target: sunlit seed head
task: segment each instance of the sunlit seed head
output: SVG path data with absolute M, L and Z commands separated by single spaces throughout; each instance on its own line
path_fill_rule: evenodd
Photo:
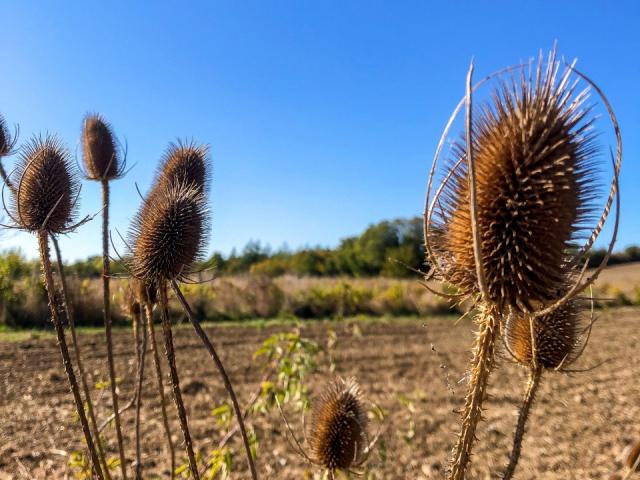
M 110 180 L 118 178 L 122 175 L 122 160 L 112 128 L 99 114 L 87 114 L 83 120 L 82 139 L 82 149 L 84 166 L 88 178 L 94 180 Z

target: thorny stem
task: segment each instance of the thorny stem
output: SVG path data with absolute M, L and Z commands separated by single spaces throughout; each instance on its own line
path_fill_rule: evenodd
M 476 439 L 475 434 L 477 426 L 482 416 L 482 404 L 484 399 L 489 377 L 494 365 L 494 356 L 496 343 L 499 333 L 499 325 L 497 313 L 493 308 L 480 313 L 478 320 L 480 328 L 477 334 L 469 373 L 470 377 L 468 391 L 464 408 L 462 414 L 462 428 L 452 458 L 449 480 L 464 480 L 466 471 L 469 463 L 473 445 Z
M 517 424 L 514 436 L 513 445 L 508 464 L 503 475 L 503 480 L 510 480 L 515 472 L 520 455 L 528 417 L 535 398 L 536 393 L 540 383 L 542 369 L 538 367 L 533 367 L 530 371 L 528 384 L 523 402 L 520 408 Z
M 189 430 L 186 412 L 180 389 L 179 380 L 176 364 L 175 351 L 173 343 L 172 332 L 168 312 L 167 287 L 165 281 L 161 281 L 158 286 L 160 295 L 160 302 L 163 330 L 165 345 L 165 351 L 169 366 L 173 393 L 181 428 L 185 442 L 185 448 L 188 456 L 191 473 L 195 480 L 199 480 L 200 476 L 197 468 L 197 464 L 193 449 L 192 441 Z
M 104 477 L 97 452 L 92 438 L 77 380 L 74 372 L 66 341 L 63 327 L 58 314 L 57 305 L 55 294 L 52 270 L 50 260 L 48 240 L 48 233 L 41 229 L 38 233 L 38 240 L 41 260 L 52 320 L 56 331 L 57 339 L 61 353 L 65 370 L 71 389 L 87 446 L 89 451 L 95 474 L 100 480 L 104 480 Z
M 57 239 L 54 235 L 50 235 L 55 250 L 57 267 L 61 286 L 63 303 L 68 321 L 71 334 L 72 346 L 79 374 L 81 386 L 84 394 L 87 410 L 88 418 L 96 440 L 96 445 L 106 480 L 111 480 L 110 474 L 104 451 L 100 439 L 100 435 L 97 424 L 92 401 L 82 358 L 81 349 L 77 337 L 75 326 L 75 317 L 72 304 L 68 294 L 67 282 L 59 246 Z
M 257 480 L 258 477 L 243 419 L 243 414 L 241 410 L 230 380 L 220 359 L 212 343 L 194 316 L 192 311 L 175 280 L 171 280 L 171 285 L 196 332 L 210 354 L 223 380 L 226 389 L 231 399 L 236 417 L 241 433 L 246 452 L 247 460 L 249 465 L 253 480 Z
M 141 447 L 140 442 L 140 421 L 142 390 L 144 377 L 145 357 L 147 349 L 147 331 L 143 322 L 143 318 L 140 311 L 136 315 L 136 319 L 134 327 L 138 366 L 137 375 L 136 393 L 135 432 L 136 460 L 135 476 L 137 480 L 142 480 L 142 475 Z M 140 340 L 140 329 L 142 329 L 142 340 Z
M 153 308 L 150 303 L 145 302 L 144 307 L 148 331 L 148 335 L 151 341 L 151 349 L 153 356 L 156 374 L 158 391 L 161 403 L 161 409 L 164 428 L 171 459 L 171 480 L 175 479 L 175 451 L 172 440 L 171 429 L 169 424 L 166 406 L 166 401 L 164 393 L 163 376 L 162 369 L 155 336 L 153 316 Z
M 109 376 L 115 423 L 120 462 L 123 480 L 127 480 L 127 472 L 118 401 L 115 366 L 114 363 L 112 333 L 112 320 L 110 306 L 110 294 L 109 281 L 110 275 L 109 252 L 108 237 L 109 239 L 109 185 L 108 180 L 104 179 L 101 181 L 102 189 L 103 217 L 102 231 L 103 249 L 103 270 L 102 274 L 103 284 L 104 321 L 107 350 L 107 357 L 109 369 Z

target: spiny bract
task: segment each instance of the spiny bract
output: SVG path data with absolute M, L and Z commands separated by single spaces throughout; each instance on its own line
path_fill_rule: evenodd
M 134 221 L 131 243 L 133 247 L 131 268 L 133 276 L 148 283 L 160 280 L 167 280 L 179 278 L 188 273 L 190 269 L 199 258 L 204 244 L 207 228 L 206 206 L 203 194 L 193 187 L 177 185 L 169 188 L 161 195 L 157 195 L 147 198 Z
M 535 341 L 537 366 L 547 369 L 554 369 L 564 364 L 569 364 L 574 360 L 578 350 L 580 333 L 582 329 L 581 314 L 578 301 L 569 301 L 552 313 L 534 319 L 534 334 L 532 339 L 530 317 L 526 315 L 511 315 L 507 318 L 505 332 L 505 340 L 510 350 L 518 362 L 528 366 L 533 365 L 532 342 Z
M 362 396 L 359 385 L 352 377 L 346 380 L 338 378 L 326 386 L 319 399 L 314 401 L 310 437 L 311 457 L 313 461 L 330 471 L 341 470 L 347 470 L 359 462 L 367 446 L 367 417 L 362 401 Z
M 22 148 L 14 178 L 17 182 L 17 187 L 13 193 L 12 216 L 20 228 L 29 231 L 45 230 L 50 233 L 63 233 L 72 221 L 74 216 L 74 208 L 79 189 L 79 183 L 72 169 L 69 152 L 56 137 L 48 135 L 44 140 L 40 137 L 35 137 Z
M 94 180 L 111 180 L 122 176 L 122 161 L 114 135 L 111 126 L 98 114 L 87 114 L 84 119 L 83 124 L 82 137 L 83 159 L 86 172 L 88 178 Z
M 584 230 L 594 207 L 594 163 L 597 150 L 591 128 L 594 119 L 589 116 L 590 108 L 585 106 L 586 92 L 574 95 L 575 86 L 569 84 L 569 70 L 557 81 L 558 66 L 552 53 L 546 72 L 542 72 L 541 59 L 535 80 L 526 80 L 523 72 L 520 81 L 505 82 L 494 94 L 492 102 L 484 104 L 475 114 L 472 129 L 474 160 L 476 168 L 476 198 L 478 226 L 481 242 L 481 255 L 490 301 L 502 309 L 508 306 L 527 312 L 557 297 L 557 285 L 563 281 L 569 268 L 571 248 Z M 440 196 L 432 226 L 432 241 L 444 278 L 465 293 L 478 293 L 469 202 L 469 183 L 466 160 L 466 146 L 458 143 L 453 148 L 456 164 L 451 165 L 452 176 L 446 181 Z

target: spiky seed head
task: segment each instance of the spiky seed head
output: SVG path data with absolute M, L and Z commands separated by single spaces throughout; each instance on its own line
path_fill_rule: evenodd
M 12 207 L 12 218 L 17 222 L 19 227 L 28 231 L 44 230 L 50 233 L 64 233 L 73 220 L 74 216 L 74 209 L 79 190 L 79 183 L 72 167 L 69 151 L 55 136 L 48 135 L 43 139 L 39 137 L 34 137 L 22 148 L 15 172 L 16 188 L 13 192 Z
M 191 141 L 183 142 L 179 141 L 176 143 L 170 143 L 161 161 L 154 185 L 154 190 L 161 188 L 166 188 L 172 185 L 180 184 L 193 186 L 201 192 L 205 192 L 208 184 L 208 164 L 209 148 L 205 145 L 199 145 Z
M 638 441 L 631 449 L 628 456 L 626 460 L 626 465 L 628 469 L 633 469 L 638 461 L 640 457 L 640 441 Z M 640 473 L 640 464 L 638 464 L 635 471 Z
M 155 305 L 157 302 L 157 287 L 155 282 L 146 282 L 140 279 L 136 278 L 132 278 L 130 282 L 132 290 L 133 290 L 135 297 L 140 304 L 150 303 L 151 305 Z
M 176 185 L 170 187 L 160 195 L 151 196 L 146 199 L 134 221 L 131 237 L 133 248 L 131 269 L 133 276 L 148 283 L 162 280 L 179 279 L 188 273 L 194 264 L 200 257 L 204 246 L 207 229 L 207 210 L 203 194 L 192 186 Z
M 83 160 L 86 172 L 88 178 L 94 180 L 110 180 L 118 178 L 122 175 L 122 160 L 112 128 L 104 119 L 100 114 L 87 114 L 83 120 L 82 139 Z
M 490 301 L 501 308 L 512 307 L 525 312 L 556 297 L 558 284 L 565 278 L 574 242 L 583 234 L 594 210 L 594 164 L 597 151 L 591 129 L 594 119 L 584 102 L 587 95 L 575 95 L 570 82 L 558 78 L 553 54 L 550 59 L 552 66 L 533 80 L 522 79 L 504 83 L 494 92 L 493 99 L 475 112 L 472 132 L 476 180 L 478 229 L 481 240 L 481 255 Z M 466 145 L 458 142 L 453 148 L 455 162 L 462 159 L 456 168 L 452 162 L 452 175 L 443 188 L 432 229 L 437 261 L 445 271 L 444 279 L 466 293 L 478 292 L 469 201 L 469 180 L 466 161 Z
M 4 156 L 10 153 L 13 145 L 13 140 L 6 121 L 4 117 L 0 113 L 0 157 Z
M 311 459 L 319 465 L 330 471 L 341 470 L 347 470 L 360 460 L 367 446 L 367 418 L 362 399 L 361 389 L 357 382 L 352 378 L 345 380 L 337 378 L 327 385 L 320 396 L 313 404 L 311 428 L 309 440 L 311 451 Z
M 551 314 L 544 315 L 534 320 L 534 334 L 532 339 L 530 317 L 526 315 L 511 315 L 507 318 L 505 332 L 505 341 L 518 362 L 528 366 L 533 364 L 533 351 L 532 344 L 535 338 L 536 356 L 537 365 L 546 369 L 555 369 L 562 364 L 567 365 L 574 361 L 579 349 L 579 340 L 582 327 L 581 313 L 578 301 L 571 301 L 566 303 Z
M 135 286 L 131 281 L 129 286 L 128 286 L 125 298 L 124 308 L 129 315 L 136 317 L 140 314 L 141 310 L 140 303 L 136 295 Z

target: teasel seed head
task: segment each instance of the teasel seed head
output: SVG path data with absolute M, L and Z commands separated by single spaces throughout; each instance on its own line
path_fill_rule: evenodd
M 362 458 L 367 447 L 367 417 L 362 398 L 360 387 L 353 377 L 346 380 L 337 378 L 326 386 L 320 397 L 313 404 L 311 428 L 309 440 L 311 451 L 311 459 L 320 466 L 332 472 L 336 470 L 348 470 L 357 465 Z
M 75 216 L 75 207 L 79 192 L 79 183 L 71 162 L 69 151 L 55 136 L 48 135 L 44 138 L 35 136 L 22 148 L 14 176 L 16 187 L 13 193 L 11 209 L 13 219 L 21 229 L 33 232 L 43 230 L 53 234 L 66 233 Z
M 14 140 L 11 135 L 6 121 L 4 117 L 0 113 L 0 158 L 9 154 L 13 148 L 14 144 Z
M 205 193 L 208 186 L 209 174 L 208 161 L 209 163 L 209 148 L 205 145 L 199 145 L 192 141 L 179 141 L 176 143 L 170 143 L 161 161 L 156 177 L 153 190 L 164 188 L 179 184 L 195 187 L 200 193 Z
M 148 303 L 154 306 L 157 302 L 157 287 L 155 282 L 146 282 L 140 279 L 132 278 L 130 281 L 131 289 L 133 290 L 135 297 L 140 304 L 144 304 Z
M 133 276 L 148 283 L 182 278 L 189 273 L 194 264 L 201 256 L 205 243 L 208 227 L 207 208 L 203 194 L 194 187 L 179 184 L 171 186 L 160 194 L 147 197 L 133 223 L 130 243 L 133 247 L 131 266 L 130 270 Z
M 87 114 L 83 120 L 82 139 L 83 160 L 87 178 L 94 180 L 111 180 L 116 179 L 122 176 L 124 168 L 124 163 L 114 134 L 111 126 L 100 114 Z
M 536 363 L 540 368 L 552 370 L 571 363 L 576 360 L 580 350 L 580 337 L 584 328 L 579 300 L 571 300 L 550 314 L 534 319 L 534 334 L 532 339 L 530 317 L 526 315 L 509 315 L 506 321 L 505 332 L 505 342 L 510 351 L 518 362 L 527 366 L 533 365 L 533 351 L 532 344 L 535 339 Z
M 591 129 L 595 118 L 586 104 L 586 92 L 575 94 L 568 70 L 557 80 L 557 65 L 553 53 L 545 73 L 540 64 L 536 79 L 525 79 L 524 71 L 520 80 L 506 81 L 494 92 L 492 101 L 475 110 L 472 131 L 475 171 L 475 192 L 481 259 L 490 301 L 504 311 L 509 307 L 525 312 L 533 311 L 538 306 L 556 298 L 557 288 L 572 267 L 572 249 L 579 238 L 585 234 L 595 208 L 594 164 L 598 152 Z M 466 160 L 466 144 L 458 143 L 453 146 L 454 161 L 451 165 L 451 177 L 444 182 L 431 227 L 430 241 L 434 247 L 435 260 L 442 270 L 444 279 L 466 293 L 478 293 L 469 200 L 469 179 Z
M 136 295 L 135 286 L 131 282 L 126 293 L 124 307 L 127 313 L 133 317 L 137 317 L 141 312 L 141 308 L 140 303 Z

